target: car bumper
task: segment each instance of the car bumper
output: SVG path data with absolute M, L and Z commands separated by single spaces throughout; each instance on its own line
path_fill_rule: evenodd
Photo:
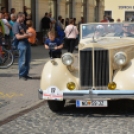
M 86 100 L 109 100 L 124 99 L 134 99 L 134 90 L 76 90 L 78 91 L 74 90 L 76 91 L 63 91 L 63 99 L 68 99 L 79 100 L 77 99 Z M 38 92 L 39 99 L 42 99 L 43 97 L 43 90 L 39 89 Z

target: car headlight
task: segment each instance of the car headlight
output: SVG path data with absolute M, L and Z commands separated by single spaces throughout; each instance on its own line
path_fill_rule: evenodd
M 119 52 L 115 54 L 114 57 L 114 61 L 116 64 L 122 66 L 120 65 L 125 65 L 127 62 L 127 57 L 125 53 L 123 52 Z
M 72 64 L 73 64 L 74 60 L 74 58 L 72 54 L 70 53 L 66 53 L 62 56 L 62 60 L 63 64 L 67 65 L 68 66 Z

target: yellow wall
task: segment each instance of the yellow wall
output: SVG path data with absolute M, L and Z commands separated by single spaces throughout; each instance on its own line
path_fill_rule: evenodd
M 105 0 L 105 11 L 112 11 L 112 17 L 115 21 L 116 20 L 119 18 L 122 20 L 120 21 L 124 21 L 125 19 L 125 11 L 130 11 L 134 12 L 134 0 Z M 133 7 L 131 9 L 125 8 L 121 8 L 123 9 L 119 8 L 119 6 L 128 6 Z

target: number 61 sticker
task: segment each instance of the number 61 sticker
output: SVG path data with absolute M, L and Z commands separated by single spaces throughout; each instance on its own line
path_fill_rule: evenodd
M 48 100 L 63 100 L 63 92 L 59 90 L 56 86 L 52 86 L 47 89 L 43 91 L 43 99 Z

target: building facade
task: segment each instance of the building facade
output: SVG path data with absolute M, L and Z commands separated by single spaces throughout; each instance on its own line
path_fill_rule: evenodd
M 122 21 L 130 21 L 134 13 L 134 0 L 105 0 L 105 14 L 112 16 L 112 18 L 116 21 L 118 19 L 120 19 Z
M 76 18 L 77 22 L 81 20 L 79 19 L 84 16 L 85 22 L 92 22 L 99 21 L 103 18 L 104 12 L 104 0 L 0 0 L 0 6 L 5 6 L 8 10 L 9 12 L 12 7 L 16 9 L 16 13 L 17 12 L 23 11 L 23 6 L 27 6 L 29 10 L 28 11 L 29 15 L 30 13 L 32 14 L 32 18 L 37 31 L 40 31 L 40 22 L 41 20 L 44 16 L 45 12 L 50 12 L 52 13 L 52 17 L 56 19 L 60 14 L 64 19 L 67 18 Z

